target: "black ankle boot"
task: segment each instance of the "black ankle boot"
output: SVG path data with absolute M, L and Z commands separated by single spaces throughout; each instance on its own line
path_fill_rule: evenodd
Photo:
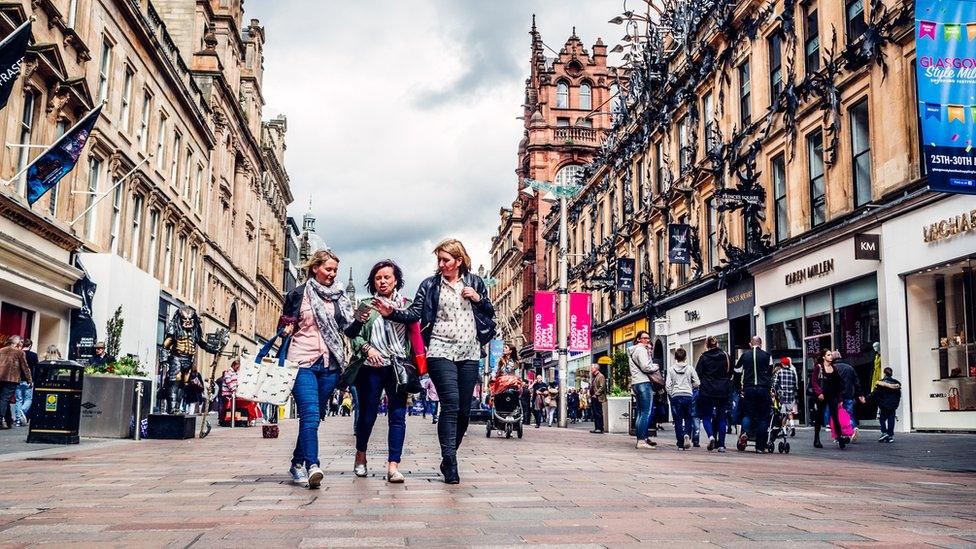
M 815 433 L 814 443 L 813 444 L 815 448 L 823 448 L 823 446 L 820 439 L 820 428 L 816 428 Z
M 451 457 L 444 457 L 441 462 L 440 469 L 444 478 L 444 482 L 447 484 L 459 484 L 460 480 L 457 467 L 457 460 L 455 455 Z

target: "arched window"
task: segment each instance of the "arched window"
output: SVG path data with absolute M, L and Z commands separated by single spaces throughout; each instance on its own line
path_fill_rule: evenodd
M 566 82 L 561 81 L 557 85 L 556 108 L 569 108 L 569 88 Z
M 588 110 L 592 109 L 592 90 L 591 86 L 587 83 L 580 84 L 580 101 L 579 108 Z
M 578 184 L 582 184 L 583 182 L 577 180 L 577 176 L 582 172 L 582 165 L 567 165 L 558 171 L 554 182 L 557 186 Z

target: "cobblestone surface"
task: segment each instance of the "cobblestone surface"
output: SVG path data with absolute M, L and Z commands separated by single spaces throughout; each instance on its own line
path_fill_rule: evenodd
M 289 484 L 286 470 L 298 424 L 284 421 L 280 439 L 264 440 L 259 429 L 218 429 L 206 440 L 129 442 L 82 447 L 55 454 L 39 452 L 0 462 L 0 547 L 55 545 L 63 547 L 174 547 L 509 546 L 522 544 L 625 547 L 680 543 L 682 547 L 928 545 L 942 547 L 973 547 L 976 540 L 976 475 L 966 472 L 920 468 L 910 460 L 899 465 L 867 459 L 883 445 L 866 440 L 843 452 L 833 448 L 808 452 L 809 432 L 799 432 L 791 455 L 718 454 L 699 449 L 683 452 L 664 446 L 668 432 L 663 432 L 659 449 L 637 453 L 629 438 L 619 435 L 590 435 L 583 429 L 527 429 L 524 439 L 485 438 L 483 426 L 473 425 L 460 453 L 462 485 L 450 487 L 439 482 L 436 434 L 429 421 L 410 417 L 403 469 L 408 479 L 404 485 L 387 485 L 383 479 L 385 428 L 376 426 L 368 479 L 352 476 L 353 440 L 349 418 L 328 418 L 321 430 L 322 461 L 327 475 L 320 490 L 312 491 Z M 963 451 L 972 447 L 971 438 L 952 439 Z

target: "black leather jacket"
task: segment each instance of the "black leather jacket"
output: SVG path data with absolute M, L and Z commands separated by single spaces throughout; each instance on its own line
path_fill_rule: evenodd
M 425 345 L 429 345 L 439 303 L 441 276 L 438 274 L 423 280 L 419 286 L 412 304 L 407 309 L 400 311 L 394 311 L 388 318 L 395 322 L 406 323 L 419 322 Z M 479 344 L 484 345 L 494 338 L 496 329 L 494 308 L 489 299 L 487 289 L 481 278 L 469 273 L 463 276 L 465 286 L 472 287 L 482 297 L 478 303 L 471 301 Z

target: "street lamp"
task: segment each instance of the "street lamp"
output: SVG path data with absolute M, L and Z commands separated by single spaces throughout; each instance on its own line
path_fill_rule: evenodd
M 568 296 L 568 217 L 567 213 L 568 205 L 568 199 L 578 195 L 584 190 L 583 186 L 572 182 L 552 183 L 542 182 L 526 178 L 524 182 L 528 188 L 537 191 L 543 191 L 548 195 L 558 198 L 560 207 L 558 263 L 559 280 L 557 291 L 559 299 L 558 341 L 557 345 L 559 385 L 558 390 L 559 427 L 564 428 L 568 427 L 567 408 L 568 350 L 568 329 L 569 319 Z

